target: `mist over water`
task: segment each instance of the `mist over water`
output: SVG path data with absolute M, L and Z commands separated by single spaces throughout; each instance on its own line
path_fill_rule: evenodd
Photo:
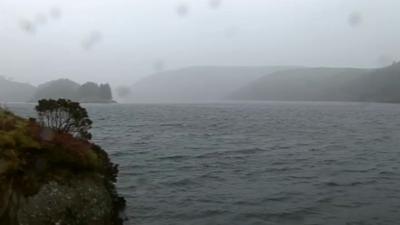
M 128 201 L 127 215 L 130 220 L 128 224 L 150 225 L 181 224 L 252 224 L 396 224 L 399 219 L 400 195 L 397 188 L 400 184 L 399 173 L 400 119 L 400 106 L 392 104 L 360 103 L 296 103 L 259 103 L 214 104 L 98 105 L 86 105 L 94 122 L 94 141 L 107 149 L 114 161 L 120 164 L 119 188 Z M 8 106 L 20 115 L 31 115 L 33 105 L 18 104 Z
M 105 149 L 115 163 L 119 164 L 118 189 L 127 200 L 126 225 L 322 225 L 384 225 L 399 224 L 400 218 L 400 89 L 399 0 L 158 0 L 87 0 L 81 1 L 59 0 L 0 0 L 0 114 L 4 114 L 3 127 L 13 138 L 0 136 L 0 169 L 0 175 L 7 160 L 30 161 L 32 144 L 26 149 L 17 148 L 23 132 L 20 123 L 32 133 L 41 131 L 32 120 L 23 122 L 8 116 L 3 107 L 23 117 L 37 117 L 32 103 L 43 99 L 70 99 L 74 108 L 79 108 L 75 101 L 87 108 L 93 123 L 91 141 Z M 55 144 L 55 149 L 67 146 L 78 158 L 66 156 L 68 162 L 80 162 L 79 143 L 85 147 L 88 164 L 97 166 L 103 161 L 111 181 L 115 172 L 95 146 L 89 146 L 87 140 L 57 133 L 61 142 L 68 136 L 72 143 Z M 72 116 L 86 133 L 90 119 L 77 122 L 79 115 L 67 110 L 66 104 L 55 105 L 42 102 L 50 111 L 56 106 L 55 117 Z M 0 206 L 0 225 L 8 216 L 18 211 Z M 47 126 L 38 140 L 46 145 L 53 133 Z M 12 151 L 6 154 L 10 144 L 27 156 L 27 160 L 19 160 Z M 122 208 L 123 198 L 113 198 L 118 205 L 117 209 Z M 69 124 L 62 132 L 71 132 Z M 68 207 L 67 217 L 73 217 Z
M 177 0 L 154 1 L 142 0 L 128 1 L 124 0 L 106 1 L 88 0 L 84 1 L 50 0 L 25 1 L 21 0 L 3 0 L 0 4 L 0 16 L 2 37 L 0 35 L 0 74 L 21 82 L 28 82 L 34 85 L 61 78 L 68 78 L 81 83 L 88 81 L 102 83 L 106 82 L 116 86 L 132 85 L 141 79 L 153 73 L 168 69 L 177 69 L 192 66 L 265 66 L 285 65 L 370 68 L 389 65 L 400 57 L 398 43 L 399 33 L 397 28 L 399 1 L 391 0 L 372 1 L 356 0 L 333 0 L 329 1 L 311 0 L 297 1 L 255 0 L 250 2 L 242 0 Z

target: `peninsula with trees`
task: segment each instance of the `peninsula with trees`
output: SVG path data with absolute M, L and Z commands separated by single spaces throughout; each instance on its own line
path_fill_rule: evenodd
M 82 224 L 89 225 L 122 225 L 125 220 L 124 213 L 126 203 L 124 198 L 118 193 L 115 185 L 118 175 L 118 165 L 111 161 L 106 151 L 91 141 L 91 135 L 90 130 L 92 123 L 85 108 L 81 107 L 79 103 L 64 99 L 41 99 L 35 109 L 37 113 L 37 118 L 25 119 L 14 114 L 6 109 L 0 107 L 0 225 L 7 225 L 77 225 Z
M 70 99 L 77 102 L 84 103 L 114 103 L 111 86 L 107 83 L 99 84 L 92 82 L 87 82 L 83 84 L 80 84 L 74 81 L 67 79 L 58 79 L 44 83 L 36 87 L 30 84 L 26 83 L 17 82 L 7 78 L 0 76 L 0 103 L 17 102 L 37 102 L 41 99 L 54 99 L 61 98 Z
M 355 68 L 321 67 L 281 66 L 201 66 L 184 68 L 165 71 L 150 75 L 138 81 L 131 86 L 116 88 L 118 97 L 122 101 L 129 103 L 176 103 L 185 102 L 194 103 L 198 102 L 251 101 L 329 101 L 352 102 L 377 102 L 400 103 L 400 62 L 393 62 L 392 64 L 379 68 Z M 54 80 L 35 87 L 29 84 L 12 81 L 0 77 L 0 103 L 15 102 L 36 102 L 41 99 L 60 98 L 70 99 L 82 103 L 114 103 L 113 95 L 109 84 L 98 84 L 91 82 L 80 84 L 67 79 Z
M 92 82 L 87 82 L 81 85 L 75 82 L 68 79 L 60 79 L 51 81 L 38 86 L 34 95 L 31 101 L 35 102 L 41 99 L 58 98 L 64 98 L 83 103 L 116 103 L 113 99 L 111 88 L 109 84 L 99 84 Z

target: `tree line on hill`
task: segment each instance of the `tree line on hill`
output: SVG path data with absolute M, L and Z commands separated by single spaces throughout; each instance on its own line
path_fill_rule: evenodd
M 131 87 L 130 96 L 131 102 L 192 102 L 241 101 L 342 101 L 365 102 L 393 102 L 400 103 L 400 62 L 395 62 L 391 65 L 380 68 L 349 68 L 327 67 L 239 67 L 232 66 L 228 67 L 192 67 L 176 70 L 164 71 L 145 78 L 139 81 Z
M 119 98 L 126 102 L 162 102 L 166 103 L 181 102 L 193 102 L 241 101 L 352 101 L 375 102 L 395 102 L 400 103 L 400 63 L 395 61 L 392 65 L 380 68 L 340 68 L 318 67 L 319 68 L 285 66 L 265 67 L 210 66 L 194 67 L 165 71 L 151 75 L 124 89 L 116 89 Z M 30 85 L 9 81 L 0 77 L 0 101 L 18 101 L 29 96 L 25 101 L 35 101 L 45 98 L 64 98 L 82 102 L 96 102 L 103 103 L 114 102 L 109 84 L 99 84 L 88 82 L 82 85 L 67 79 L 62 79 L 48 82 L 36 88 Z
M 73 81 L 66 79 L 60 79 L 48 82 L 45 83 L 36 87 L 30 84 L 13 81 L 0 76 L 0 103 L 15 102 L 35 102 L 41 99 L 51 99 L 63 98 L 86 103 L 92 102 L 95 103 L 110 103 L 114 102 L 111 88 L 109 84 L 97 84 L 93 82 L 87 82 L 81 85 Z
M 81 85 L 77 83 L 67 79 L 61 79 L 53 81 L 38 86 L 38 87 L 33 97 L 32 101 L 37 101 L 40 99 L 55 98 L 64 98 L 69 99 L 75 101 L 84 102 L 105 103 L 112 102 L 113 100 L 111 88 L 109 84 L 97 84 L 93 82 L 87 82 Z

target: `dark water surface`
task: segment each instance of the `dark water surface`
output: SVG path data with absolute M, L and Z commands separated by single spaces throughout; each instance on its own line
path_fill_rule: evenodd
M 118 187 L 128 202 L 128 224 L 143 225 L 196 225 L 317 224 L 372 224 L 400 224 L 400 105 L 387 104 L 333 103 L 234 103 L 228 104 L 124 105 L 86 105 L 94 122 L 94 140 L 108 151 L 115 162 L 120 164 L 120 176 Z M 29 115 L 34 105 L 14 104 L 8 106 L 21 115 Z

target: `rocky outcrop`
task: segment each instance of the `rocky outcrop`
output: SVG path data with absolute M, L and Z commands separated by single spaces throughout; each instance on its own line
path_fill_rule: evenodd
M 36 122 L 23 119 L 0 109 L 0 225 L 122 225 L 124 221 L 121 217 L 125 204 L 124 199 L 118 195 L 115 185 L 118 170 L 117 166 L 110 162 L 107 153 L 98 146 L 86 141 L 76 139 L 70 135 L 66 134 L 49 133 L 49 130 L 39 126 Z
M 52 181 L 42 186 L 39 192 L 32 196 L 21 199 L 17 216 L 20 225 L 40 225 L 44 224 L 75 225 L 81 224 L 84 225 L 88 224 L 104 225 L 108 225 L 107 221 L 111 221 L 112 207 L 112 200 L 101 180 L 89 178 L 72 179 L 68 184 L 64 184 Z

